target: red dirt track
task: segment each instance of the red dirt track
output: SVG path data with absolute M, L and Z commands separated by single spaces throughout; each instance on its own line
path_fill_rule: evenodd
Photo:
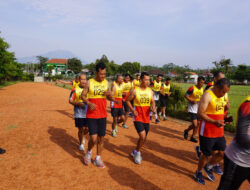
M 218 187 L 220 176 L 215 175 L 217 181 L 211 182 L 206 178 L 206 185 L 202 186 L 195 182 L 193 176 L 197 166 L 197 162 L 194 151 L 194 143 L 183 140 L 183 131 L 189 123 L 171 120 L 162 122 L 158 125 L 151 123 L 151 127 L 146 144 L 142 151 L 143 160 L 141 165 L 136 165 L 129 155 L 135 146 L 138 137 L 130 117 L 128 123 L 129 129 L 124 129 L 119 126 L 118 138 L 110 137 L 112 117 L 108 113 L 107 132 L 105 137 L 104 148 L 102 158 L 106 166 L 106 169 L 99 169 L 92 164 L 88 166 L 83 165 L 83 152 L 78 151 L 78 145 L 77 130 L 74 126 L 73 113 L 73 107 L 68 103 L 68 99 L 70 91 L 59 87 L 47 85 L 42 83 L 19 83 L 17 84 L 0 89 L 0 147 L 6 149 L 6 153 L 0 156 L 0 189 L 13 190 L 41 189 L 42 190 L 59 190 L 63 189 L 74 190 L 82 189 L 101 190 L 135 189 L 138 190 L 164 190 L 169 189 L 173 190 L 214 189 Z M 241 187 L 241 189 L 250 189 L 247 181 Z M 226 138 L 229 143 L 233 138 Z

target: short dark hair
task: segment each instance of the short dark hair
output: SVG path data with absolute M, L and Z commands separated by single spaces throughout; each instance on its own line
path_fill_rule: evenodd
M 123 76 L 125 77 L 129 76 L 131 78 L 130 74 L 127 73 Z
M 170 77 L 166 77 L 166 81 L 168 81 L 172 79 Z
M 117 74 L 116 76 L 116 80 L 120 77 L 122 77 L 122 74 Z
M 138 76 L 140 76 L 140 74 L 136 74 L 136 78 Z
M 227 78 L 223 78 L 219 80 L 215 83 L 215 87 L 216 86 L 220 88 L 224 88 L 224 86 L 226 86 L 230 87 L 230 82 Z
M 149 76 L 149 73 L 145 72 L 142 72 L 140 77 L 141 79 L 141 81 L 144 77 L 145 76 Z
M 158 74 L 157 77 L 163 77 L 163 75 L 162 74 Z
M 213 74 L 214 78 L 218 78 L 221 73 L 223 74 L 223 72 L 219 70 L 215 71 Z
M 205 78 L 203 76 L 199 76 L 198 79 L 199 82 L 201 80 L 205 81 Z
M 99 72 L 100 68 L 102 70 L 106 69 L 106 65 L 104 61 L 100 60 L 96 65 L 96 72 Z

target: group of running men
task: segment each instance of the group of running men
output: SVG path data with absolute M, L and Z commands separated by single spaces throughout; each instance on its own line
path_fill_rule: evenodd
M 159 123 L 161 115 L 165 121 L 166 117 L 165 112 L 168 98 L 171 94 L 172 90 L 169 77 L 163 84 L 162 80 L 163 76 L 159 74 L 156 80 L 151 82 L 149 74 L 144 71 L 132 81 L 129 73 L 124 76 L 118 74 L 115 81 L 111 84 L 111 90 L 109 87 L 109 83 L 106 79 L 106 68 L 105 63 L 100 61 L 96 66 L 96 77 L 88 80 L 84 74 L 80 74 L 76 80 L 71 83 L 73 87 L 70 96 L 69 101 L 74 107 L 75 126 L 79 128 L 78 133 L 80 145 L 79 149 L 84 150 L 86 135 L 89 134 L 88 147 L 84 156 L 84 163 L 87 165 L 91 164 L 93 146 L 97 145 L 97 152 L 93 164 L 101 168 L 106 168 L 101 158 L 102 147 L 106 130 L 107 106 L 107 100 L 110 100 L 111 114 L 113 119 L 111 136 L 116 137 L 118 130 L 118 124 L 121 123 L 123 128 L 128 128 L 126 122 L 130 112 L 132 113 L 135 128 L 139 136 L 137 145 L 131 154 L 136 164 L 141 164 L 142 160 L 141 149 L 146 140 L 147 135 L 150 127 L 150 122 L 154 114 L 155 123 Z M 245 101 L 244 108 L 244 126 L 239 126 L 241 122 L 237 122 L 237 128 L 243 128 L 240 135 L 244 136 L 245 141 L 249 146 L 242 148 L 234 148 L 238 155 L 229 157 L 230 151 L 226 151 L 226 156 L 224 156 L 224 151 L 226 147 L 226 142 L 224 136 L 224 124 L 231 122 L 231 117 L 226 116 L 229 108 L 228 92 L 230 88 L 230 83 L 221 71 L 214 74 L 214 81 L 208 84 L 204 92 L 202 87 L 205 81 L 204 77 L 199 77 L 197 84 L 190 87 L 184 96 L 188 101 L 188 110 L 192 123 L 184 132 L 184 138 L 187 139 L 189 130 L 193 130 L 190 141 L 197 143 L 196 135 L 199 127 L 199 138 L 200 146 L 195 146 L 196 154 L 199 159 L 198 168 L 194 175 L 197 182 L 201 184 L 205 185 L 205 181 L 202 174 L 202 168 L 211 181 L 215 180 L 213 173 L 223 174 L 219 189 L 238 189 L 233 187 L 232 184 L 238 184 L 234 186 L 238 188 L 245 179 L 250 179 L 250 160 L 249 139 L 249 129 L 246 130 L 249 124 L 249 105 L 250 97 Z M 224 175 L 220 168 L 219 163 L 224 158 Z M 161 112 L 157 114 L 157 106 L 161 104 Z M 229 167 L 233 164 L 239 169 L 236 171 Z M 226 163 L 231 165 L 227 168 Z M 237 137 L 235 141 L 237 145 Z M 241 113 L 239 108 L 239 115 Z

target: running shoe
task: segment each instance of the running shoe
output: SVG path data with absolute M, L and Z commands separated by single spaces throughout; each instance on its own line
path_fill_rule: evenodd
M 131 154 L 132 157 L 134 158 L 137 152 L 136 150 L 133 150 Z
M 163 120 L 166 121 L 167 119 L 167 117 L 165 115 Z
M 116 130 L 112 130 L 111 135 L 113 137 L 117 137 Z
M 215 181 L 215 178 L 213 174 L 213 169 L 208 169 L 208 165 L 206 165 L 203 169 L 205 172 L 209 180 L 214 181 Z
M 126 124 L 122 124 L 122 127 L 126 129 L 128 129 L 128 126 Z
M 95 163 L 93 164 L 100 168 L 105 168 L 105 166 L 102 160 L 100 159 L 97 160 L 96 158 L 93 163 Z
M 150 116 L 150 121 L 152 121 L 152 116 Z
M 84 151 L 84 144 L 81 144 L 79 147 L 80 152 L 81 151 Z
M 115 132 L 118 132 L 118 126 L 116 124 L 115 128 Z
M 139 152 L 137 152 L 134 158 L 135 163 L 137 164 L 141 164 L 142 158 L 141 153 Z
M 196 174 L 195 172 L 194 176 L 196 180 L 199 184 L 205 185 L 205 181 L 201 172 L 196 171 Z
M 3 154 L 7 151 L 1 148 L 0 149 L 0 154 Z
M 90 152 L 89 154 L 88 150 L 84 157 L 84 162 L 87 166 L 88 165 L 91 163 L 91 156 L 92 156 Z
M 187 141 L 188 135 L 188 130 L 184 130 L 184 139 L 186 139 Z
M 222 169 L 221 169 L 219 164 L 216 164 L 213 168 L 213 172 L 214 172 L 219 175 L 223 175 L 223 173 Z
M 157 124 L 161 121 L 158 119 L 156 119 L 155 122 Z
M 129 117 L 133 117 L 133 113 L 131 111 L 129 114 Z
M 201 156 L 200 146 L 199 148 L 199 146 L 195 146 L 196 158 L 199 160 Z
M 192 136 L 190 139 L 191 142 L 197 143 L 199 141 Z

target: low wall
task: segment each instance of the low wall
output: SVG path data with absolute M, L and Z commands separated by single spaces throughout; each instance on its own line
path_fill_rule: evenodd
M 34 82 L 44 82 L 44 77 L 40 76 L 35 76 L 34 78 Z

